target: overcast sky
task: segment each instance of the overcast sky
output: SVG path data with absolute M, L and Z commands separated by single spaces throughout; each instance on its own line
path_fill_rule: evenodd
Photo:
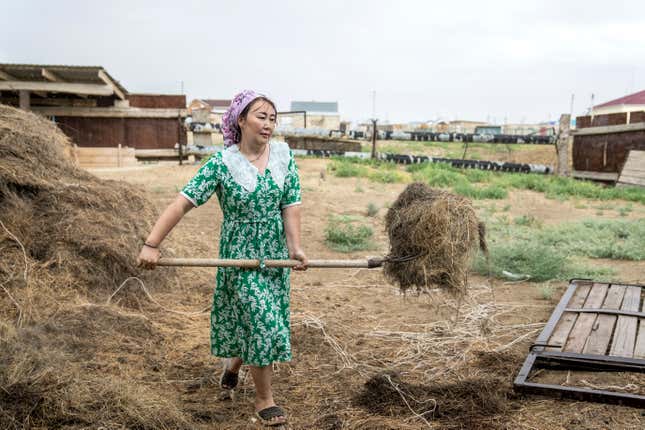
M 372 116 L 373 91 L 375 95 L 375 115 L 389 122 L 438 119 L 460 119 L 520 122 L 554 120 L 570 109 L 571 95 L 575 93 L 574 114 L 580 114 L 590 106 L 593 92 L 596 104 L 645 88 L 645 1 L 550 0 L 474 1 L 339 0 L 199 1 L 65 1 L 3 0 L 0 9 L 0 62 L 50 64 L 101 65 L 130 92 L 179 93 L 182 80 L 187 98 L 229 98 L 246 87 L 266 93 L 276 101 L 280 110 L 288 110 L 291 100 L 337 101 L 342 118 L 358 121 Z

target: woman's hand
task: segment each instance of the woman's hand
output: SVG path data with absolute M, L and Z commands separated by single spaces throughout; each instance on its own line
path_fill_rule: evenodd
M 304 252 L 301 248 L 296 248 L 298 249 L 289 250 L 289 256 L 291 259 L 298 260 L 302 263 L 298 265 L 293 267 L 293 271 L 294 270 L 302 271 L 307 270 L 308 260 Z
M 141 250 L 139 255 L 137 259 L 137 265 L 142 268 L 150 270 L 154 269 L 160 257 L 160 253 L 159 249 L 150 247 L 144 245 Z

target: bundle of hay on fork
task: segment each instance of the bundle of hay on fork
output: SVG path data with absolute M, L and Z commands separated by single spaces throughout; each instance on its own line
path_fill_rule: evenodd
M 415 285 L 418 292 L 433 286 L 447 288 L 456 293 L 465 293 L 468 271 L 471 260 L 478 246 L 486 253 L 485 227 L 478 219 L 471 203 L 468 199 L 445 191 L 432 188 L 422 183 L 412 183 L 402 192 L 387 212 L 385 222 L 390 244 L 390 259 L 384 262 L 384 272 L 389 279 L 399 284 L 400 288 L 405 291 Z M 416 256 L 416 258 L 396 260 L 399 257 Z

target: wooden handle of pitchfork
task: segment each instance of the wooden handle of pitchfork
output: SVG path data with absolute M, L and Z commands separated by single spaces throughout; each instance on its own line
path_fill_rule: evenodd
M 293 267 L 302 264 L 297 260 L 276 260 L 242 259 L 209 259 L 187 258 L 161 258 L 156 265 L 161 266 L 203 267 L 229 267 L 252 268 L 260 268 L 262 262 L 265 267 L 283 267 L 281 268 Z M 366 260 L 309 260 L 308 265 L 309 268 L 374 268 L 382 266 L 385 258 L 371 258 Z

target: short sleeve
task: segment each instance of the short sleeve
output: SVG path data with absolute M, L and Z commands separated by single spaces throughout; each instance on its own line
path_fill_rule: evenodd
M 220 182 L 221 172 L 217 156 L 212 156 L 199 170 L 195 176 L 190 180 L 182 190 L 180 194 L 190 201 L 195 207 L 200 206 L 208 201 L 215 191 Z
M 301 203 L 301 192 L 300 181 L 296 164 L 292 153 L 290 150 L 290 158 L 288 166 L 287 174 L 285 178 L 282 198 L 280 203 L 280 207 L 283 208 L 290 206 L 296 205 Z

